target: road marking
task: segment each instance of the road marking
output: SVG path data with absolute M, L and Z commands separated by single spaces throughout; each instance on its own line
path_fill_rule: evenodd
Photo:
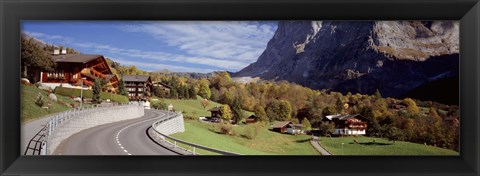
M 131 124 L 127 126 L 126 126 L 117 132 L 115 139 L 117 143 L 118 147 L 119 145 L 122 150 L 123 148 L 123 151 L 129 155 L 133 155 L 130 153 L 124 148 L 119 140 L 119 136 L 121 132 L 122 132 L 126 129 L 141 123 L 148 121 L 154 120 L 162 117 L 166 115 L 167 114 L 159 112 L 162 114 L 161 117 L 158 117 L 149 119 L 134 123 L 135 124 Z

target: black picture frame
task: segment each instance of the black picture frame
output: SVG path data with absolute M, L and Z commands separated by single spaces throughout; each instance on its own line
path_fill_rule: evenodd
M 315 0 L 175 0 L 152 1 L 148 0 L 119 0 L 115 1 L 97 0 L 0 0 L 0 37 L 1 41 L 0 78 L 0 175 L 321 175 L 480 175 L 479 105 L 480 31 L 480 4 L 478 0 L 328 0 L 321 1 Z M 461 127 L 460 156 L 398 156 L 337 156 L 331 157 L 291 156 L 200 156 L 196 157 L 178 156 L 20 156 L 20 45 L 20 20 L 314 20 L 460 20 L 460 93 Z

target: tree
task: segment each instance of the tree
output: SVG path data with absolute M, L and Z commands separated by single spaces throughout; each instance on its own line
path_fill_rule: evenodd
M 270 121 L 276 121 L 274 120 L 280 121 L 289 120 L 291 117 L 291 107 L 289 102 L 284 100 L 279 100 L 281 101 L 276 100 L 272 100 L 267 106 L 266 113 L 269 118 Z
M 329 134 L 329 135 L 334 133 L 335 131 L 335 124 L 332 122 L 325 122 L 321 124 L 319 128 L 320 128 L 320 131 L 322 134 L 324 136 L 328 134 Z
M 374 95 L 376 99 L 381 99 L 382 97 L 381 93 L 380 93 L 379 89 L 375 89 L 377 90 L 375 91 Z
M 381 131 L 381 127 L 373 111 L 370 107 L 364 107 L 360 110 L 360 114 L 363 116 L 368 119 L 367 124 L 368 127 L 367 132 L 369 136 L 377 136 L 380 131 Z
M 203 98 L 210 99 L 211 95 L 211 91 L 209 87 L 209 81 L 206 79 L 201 79 L 199 82 L 199 90 L 198 94 Z
M 101 81 L 102 83 L 101 79 L 95 79 L 95 82 L 93 88 L 93 95 L 92 100 L 93 98 L 93 103 L 100 104 L 102 102 L 101 97 L 101 90 L 102 88 Z
M 154 87 L 153 90 L 153 94 L 158 97 L 163 98 L 167 98 L 168 96 L 168 91 L 167 91 L 160 87 Z
M 411 113 L 419 113 L 420 111 L 420 110 L 417 106 L 415 102 L 415 101 L 410 98 L 407 98 L 403 100 L 403 103 L 407 105 L 407 111 Z
M 232 113 L 231 109 L 229 105 L 222 105 L 221 108 L 220 112 L 222 116 L 220 117 L 224 120 L 228 120 L 232 119 Z
M 128 96 L 128 92 L 125 86 L 125 84 L 123 80 L 121 80 L 120 79 L 119 84 L 118 88 L 119 90 L 118 94 L 125 96 Z
M 405 140 L 405 135 L 402 130 L 396 127 L 392 127 L 387 130 L 386 135 L 387 138 L 395 143 L 395 141 L 400 141 Z
M 210 103 L 208 99 L 205 98 L 200 101 L 201 105 L 204 107 L 204 111 L 205 109 Z
M 234 98 L 232 92 L 228 91 L 225 91 L 222 97 L 222 102 L 229 105 L 233 105 L 232 104 L 234 100 Z
M 339 113 L 343 113 L 345 108 L 344 107 L 344 102 L 341 97 L 338 97 L 335 105 L 336 109 L 337 112 Z
M 289 102 L 284 100 L 280 100 L 280 105 L 279 103 L 280 109 L 280 111 L 278 112 L 281 119 L 282 120 L 287 120 L 291 119 L 291 114 L 292 110 L 291 106 Z
M 21 55 L 22 77 L 23 77 L 29 78 L 27 77 L 32 77 L 33 73 L 29 73 L 28 70 L 31 69 L 39 69 L 43 71 L 53 71 L 56 65 L 50 58 L 48 53 L 34 42 L 32 38 L 28 39 L 22 37 L 21 42 Z
M 306 130 L 311 130 L 311 125 L 310 121 L 306 118 L 304 117 L 301 122 L 302 126 L 303 129 Z
M 256 106 L 254 112 L 257 119 L 256 120 L 264 122 L 268 122 L 268 120 L 269 120 L 265 111 L 264 106 L 263 108 L 260 104 L 259 106 Z
M 244 118 L 244 114 L 241 108 L 241 103 L 239 98 L 235 98 L 233 101 L 231 109 L 232 111 L 233 119 L 231 120 L 233 120 L 235 124 L 237 124 Z
M 195 87 L 192 83 L 192 85 L 190 85 L 188 89 L 189 99 L 196 99 L 196 94 Z

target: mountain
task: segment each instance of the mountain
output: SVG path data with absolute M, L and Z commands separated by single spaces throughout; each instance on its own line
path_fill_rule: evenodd
M 427 22 L 421 21 L 280 21 L 276 32 L 257 61 L 231 76 L 236 77 L 257 77 L 267 80 L 285 80 L 297 83 L 315 89 L 322 89 L 354 93 L 373 94 L 377 89 L 385 96 L 400 98 L 409 95 L 410 91 L 425 84 L 447 78 L 458 77 L 459 71 L 459 21 L 431 21 Z M 443 92 L 458 94 L 449 90 Z

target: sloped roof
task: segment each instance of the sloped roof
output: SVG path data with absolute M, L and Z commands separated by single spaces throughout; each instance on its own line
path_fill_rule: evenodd
M 209 111 L 221 111 L 221 108 L 219 107 L 215 107 L 208 110 Z
M 100 55 L 88 54 L 66 54 L 64 55 L 54 55 L 51 57 L 54 62 L 62 62 L 79 63 L 86 63 L 93 60 L 104 56 Z
M 110 80 L 117 75 L 114 74 L 106 74 L 106 79 L 108 80 Z
M 330 120 L 336 119 L 341 120 L 345 120 L 351 118 L 359 117 L 363 119 L 364 120 L 366 120 L 366 118 L 365 118 L 359 114 L 338 114 L 334 115 L 329 115 L 325 117 Z
M 281 128 L 293 122 L 290 121 L 279 121 L 275 122 L 272 126 L 272 128 Z
M 123 75 L 122 78 L 123 81 L 138 82 L 146 82 L 148 81 L 150 77 L 146 75 Z

